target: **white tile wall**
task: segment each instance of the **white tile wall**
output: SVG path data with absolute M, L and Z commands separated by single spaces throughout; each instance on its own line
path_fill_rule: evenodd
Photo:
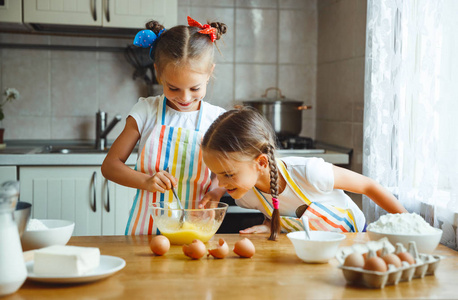
M 317 81 L 316 138 L 327 143 L 343 146 L 353 149 L 353 154 L 351 160 L 350 169 L 362 173 L 362 163 L 364 94 L 365 33 L 367 0 L 319 0 L 317 4 L 318 14 L 318 46 Z M 352 195 L 352 199 L 361 206 L 361 195 Z
M 212 103 L 229 109 L 243 100 L 259 98 L 267 88 L 272 86 L 281 88 L 285 96 L 315 106 L 318 32 L 318 17 L 317 0 L 178 0 L 178 24 L 186 24 L 186 16 L 189 15 L 199 21 L 219 21 L 228 24 L 228 33 L 217 43 L 221 53 L 215 52 L 216 66 L 213 78 L 210 83 L 206 100 Z M 3 124 L 6 129 L 5 139 L 93 139 L 95 135 L 95 114 L 98 109 L 107 111 L 110 120 L 118 112 L 125 118 L 139 96 L 147 96 L 147 89 L 142 79 L 132 80 L 133 68 L 125 60 L 122 53 L 108 52 L 0 49 L 0 90 L 10 87 L 18 88 L 22 98 L 5 106 L 6 117 Z M 125 47 L 131 40 L 109 38 L 73 37 L 0 33 L 0 43 L 18 43 L 62 45 Z M 315 137 L 315 110 L 304 112 L 303 135 Z M 124 127 L 124 120 L 109 134 L 108 139 L 114 140 Z

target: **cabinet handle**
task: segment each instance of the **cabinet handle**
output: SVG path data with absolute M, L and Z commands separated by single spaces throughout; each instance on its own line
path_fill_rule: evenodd
M 110 22 L 110 12 L 109 5 L 110 1 L 108 0 L 104 0 L 105 2 L 105 10 L 106 18 L 107 22 Z
M 110 181 L 106 180 L 106 195 L 107 201 L 105 207 L 106 211 L 109 212 L 110 212 L 110 204 L 109 187 L 109 182 Z
M 98 0 L 91 0 L 91 4 L 92 8 L 91 7 L 92 12 L 92 16 L 94 21 L 97 21 L 97 17 L 96 2 Z
M 92 176 L 92 182 L 93 198 L 93 203 L 92 208 L 93 212 L 96 212 L 96 191 L 97 179 L 97 175 L 95 171 Z

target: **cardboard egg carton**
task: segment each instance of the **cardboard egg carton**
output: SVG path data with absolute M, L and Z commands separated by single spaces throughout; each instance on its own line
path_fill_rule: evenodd
M 371 271 L 360 268 L 345 266 L 343 264 L 347 256 L 353 252 L 364 253 L 375 252 L 382 249 L 387 253 L 395 253 L 395 247 L 385 238 L 378 241 L 372 241 L 365 244 L 356 244 L 351 247 L 340 248 L 336 257 L 340 264 L 339 268 L 343 270 L 343 274 L 348 284 L 363 286 L 371 288 L 383 288 L 387 285 L 395 285 L 400 282 L 407 281 L 418 278 L 422 278 L 429 275 L 434 275 L 440 261 L 441 257 L 437 255 L 421 254 L 417 253 L 415 242 L 410 242 L 408 252 L 412 255 L 416 263 L 411 265 L 403 260 L 401 267 L 397 268 L 393 265 L 388 265 L 388 270 L 384 272 Z M 402 244 L 396 244 L 396 254 L 400 251 L 406 251 Z

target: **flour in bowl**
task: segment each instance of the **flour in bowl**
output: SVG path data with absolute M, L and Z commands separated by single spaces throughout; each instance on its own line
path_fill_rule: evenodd
M 49 228 L 44 224 L 44 223 L 37 219 L 30 219 L 27 226 L 26 230 L 28 231 L 45 230 Z
M 389 214 L 381 216 L 377 221 L 372 223 L 368 225 L 367 230 L 380 233 L 393 234 L 432 234 L 437 233 L 436 229 L 428 224 L 422 217 L 415 213 L 403 213 L 401 214 Z

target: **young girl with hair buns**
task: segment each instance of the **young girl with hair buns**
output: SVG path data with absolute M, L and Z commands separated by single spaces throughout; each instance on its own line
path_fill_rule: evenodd
M 332 165 L 319 158 L 286 157 L 279 159 L 275 159 L 275 135 L 269 122 L 254 109 L 243 107 L 238 110 L 230 110 L 219 116 L 207 131 L 202 142 L 203 158 L 206 164 L 216 176 L 219 182 L 235 200 L 238 206 L 260 210 L 266 217 L 264 223 L 240 231 L 240 233 L 261 233 L 270 232 L 269 240 L 275 240 L 280 230 L 286 232 L 304 229 L 299 217 L 303 215 L 308 216 L 310 229 L 344 232 L 354 232 L 363 231 L 365 224 L 365 217 L 358 207 L 344 191 L 365 194 L 389 213 L 401 213 L 406 211 L 393 195 L 372 179 L 349 170 Z M 200 202 L 201 206 L 205 205 L 205 201 Z
M 188 26 L 176 26 L 167 30 L 155 20 L 146 24 L 146 29 L 136 34 L 134 45 L 150 49 L 150 56 L 153 61 L 158 80 L 163 86 L 163 95 L 140 98 L 127 117 L 125 127 L 110 149 L 102 165 L 102 173 L 106 178 L 119 184 L 138 189 L 130 212 L 125 235 L 154 234 L 158 232 L 149 211 L 149 205 L 156 202 L 173 201 L 172 186 L 176 187 L 176 191 L 185 208 L 196 208 L 201 198 L 205 201 L 219 200 L 226 190 L 217 187 L 217 182 L 211 180 L 211 172 L 203 162 L 200 144 L 203 134 L 215 119 L 225 110 L 204 101 L 208 82 L 215 66 L 214 61 L 215 41 L 220 39 L 226 32 L 226 24 L 219 23 L 202 24 L 188 17 Z M 124 164 L 139 140 L 138 159 L 134 170 Z

